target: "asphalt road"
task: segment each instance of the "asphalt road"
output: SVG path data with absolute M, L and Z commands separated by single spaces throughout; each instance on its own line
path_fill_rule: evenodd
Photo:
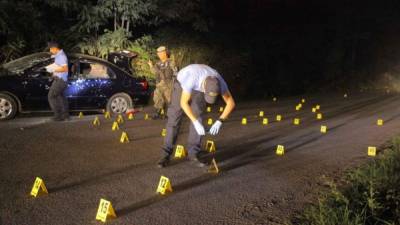
M 175 160 L 168 168 L 158 169 L 156 163 L 160 156 L 160 149 L 162 142 L 161 131 L 165 124 L 163 120 L 143 120 L 143 113 L 139 113 L 133 121 L 126 120 L 119 131 L 111 131 L 112 119 L 107 120 L 100 114 L 101 127 L 94 127 L 91 123 L 95 115 L 86 116 L 82 118 L 74 117 L 70 122 L 52 123 L 47 116 L 26 116 L 0 123 L 0 224 L 53 224 L 102 224 L 95 220 L 98 204 L 102 197 L 112 202 L 118 218 L 108 220 L 107 224 L 166 224 L 177 225 L 192 224 L 281 224 L 315 198 L 315 193 L 323 184 L 323 177 L 339 177 L 345 170 L 368 160 L 367 146 L 380 146 L 399 133 L 400 121 L 400 95 L 356 94 L 344 99 L 342 95 L 308 96 L 302 110 L 295 112 L 295 107 L 302 97 L 280 99 L 276 102 L 270 100 L 239 103 L 231 118 L 224 124 L 220 136 L 204 138 L 216 141 L 217 152 L 206 157 L 208 161 L 215 157 L 221 171 L 217 174 L 208 173 L 206 168 L 198 168 L 185 159 Z M 36 176 L 42 177 L 50 193 L 33 199 L 29 194 Z M 173 192 L 165 196 L 156 195 L 156 190 L 161 174 L 171 179 Z M 323 120 L 317 120 L 310 108 L 320 103 Z M 186 120 L 177 143 L 185 145 L 188 125 Z M 270 123 L 264 127 L 257 115 L 263 109 Z M 119 139 L 122 131 L 127 131 L 130 143 L 120 144 Z M 285 145 L 285 153 L 282 157 L 275 154 L 276 145 Z M 206 117 L 218 118 L 218 105 Z M 320 125 L 325 125 L 329 128 L 326 134 L 320 133 Z M 295 117 L 301 118 L 300 126 L 292 125 Z M 380 128 L 376 124 L 378 117 L 386 121 Z M 282 114 L 283 122 L 274 121 L 276 114 Z M 241 117 L 247 117 L 248 125 L 241 125 Z

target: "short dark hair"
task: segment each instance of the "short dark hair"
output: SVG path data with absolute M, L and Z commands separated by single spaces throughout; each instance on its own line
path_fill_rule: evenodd
M 49 49 L 52 48 L 60 48 L 60 46 L 57 42 L 53 41 L 49 41 L 48 43 L 48 47 Z

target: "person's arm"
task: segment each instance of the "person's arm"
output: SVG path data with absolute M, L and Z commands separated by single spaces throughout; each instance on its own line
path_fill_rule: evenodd
M 53 71 L 59 73 L 65 72 L 68 72 L 68 67 L 65 63 L 65 65 L 59 66 Z
M 226 120 L 235 107 L 235 102 L 230 92 L 228 90 L 226 93 L 221 96 L 226 104 L 226 106 L 219 119 Z
M 183 90 L 181 95 L 181 99 L 180 103 L 181 107 L 185 113 L 189 118 L 192 122 L 196 121 L 197 119 L 192 110 L 190 106 L 191 93 L 187 92 Z
M 181 107 L 185 113 L 190 119 L 197 133 L 201 136 L 205 135 L 205 131 L 204 127 L 201 122 L 197 119 L 192 110 L 189 104 L 191 97 L 191 93 L 184 91 L 182 91 L 180 106 L 181 104 Z
M 221 128 L 223 123 L 228 117 L 233 110 L 235 106 L 235 102 L 232 96 L 229 91 L 226 91 L 222 96 L 222 97 L 226 104 L 226 106 L 223 112 L 217 121 L 215 121 L 215 122 L 210 129 L 209 133 L 212 135 L 217 135 L 219 132 Z

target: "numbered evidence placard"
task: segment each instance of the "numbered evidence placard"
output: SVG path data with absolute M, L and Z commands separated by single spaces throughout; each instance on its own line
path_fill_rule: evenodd
M 110 201 L 103 199 L 101 199 L 99 205 L 96 216 L 96 220 L 103 221 L 101 222 L 106 222 L 107 218 L 116 218 L 116 214 Z
M 164 195 L 168 193 L 168 192 L 172 192 L 172 188 L 171 183 L 169 179 L 170 178 L 164 177 L 166 176 L 161 176 L 158 187 L 156 193 L 158 193 L 162 195 Z

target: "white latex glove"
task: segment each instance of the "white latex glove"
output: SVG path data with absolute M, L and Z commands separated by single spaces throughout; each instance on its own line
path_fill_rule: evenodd
M 205 130 L 203 125 L 197 120 L 193 122 L 194 127 L 196 131 L 198 134 L 198 135 L 202 136 L 205 135 Z
M 210 129 L 209 133 L 212 135 L 216 135 L 218 134 L 220 129 L 222 126 L 222 122 L 219 120 L 215 121 L 215 122 Z

